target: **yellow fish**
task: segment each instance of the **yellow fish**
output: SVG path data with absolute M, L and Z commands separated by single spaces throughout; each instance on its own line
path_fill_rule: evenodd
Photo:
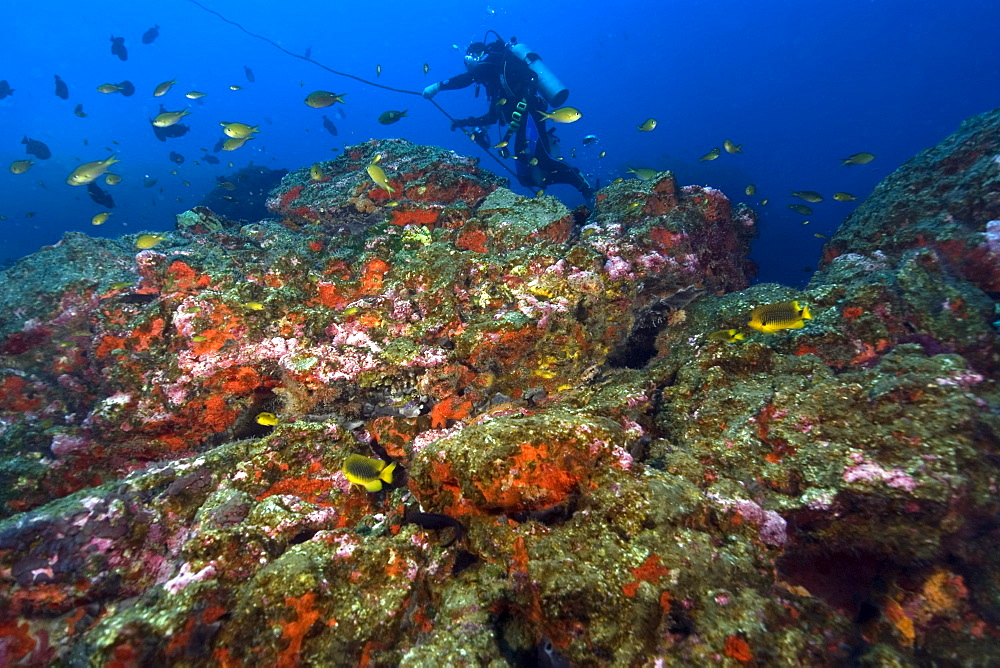
M 137 238 L 135 243 L 136 247 L 142 250 L 151 249 L 166 239 L 167 237 L 162 234 L 142 234 Z
M 844 202 L 848 201 L 857 200 L 858 197 L 848 193 L 844 192 L 837 192 L 832 196 L 834 200 Z
M 251 134 L 259 132 L 259 126 L 250 126 L 244 123 L 232 122 L 221 122 L 220 125 L 224 127 L 223 131 L 226 136 L 239 139 L 249 137 Z
M 734 329 L 727 329 L 723 330 L 718 330 L 709 334 L 707 338 L 714 341 L 723 341 L 729 343 L 746 340 L 747 336 Z
M 813 215 L 813 210 L 809 207 L 804 205 L 798 204 L 791 204 L 787 207 L 798 213 L 804 215 Z
M 804 325 L 804 320 L 812 318 L 807 305 L 800 307 L 798 300 L 758 306 L 751 311 L 748 325 L 755 330 L 766 333 L 772 333 L 786 329 L 801 329 Z
M 101 161 L 96 161 L 85 163 L 79 166 L 71 172 L 66 182 L 70 185 L 85 185 L 94 181 L 106 172 L 107 168 L 112 164 L 119 162 L 115 157 L 116 154 L 112 154 L 108 159 Z
M 12 162 L 9 169 L 12 174 L 22 174 L 28 171 L 35 162 L 29 159 L 19 160 Z
M 557 108 L 551 112 L 547 112 L 539 110 L 538 112 L 541 116 L 541 120 L 552 120 L 559 123 L 572 123 L 582 118 L 582 113 L 574 107 L 567 107 Z
M 268 412 L 261 412 L 256 417 L 256 422 L 261 425 L 266 426 L 275 426 L 279 424 L 279 418 L 275 414 Z
M 502 140 L 493 146 L 492 148 L 497 149 L 505 147 L 509 144 L 507 140 Z
M 105 83 L 98 86 L 97 88 L 98 92 L 106 94 L 118 92 L 118 91 L 122 90 L 122 87 L 118 85 L 109 83 Z
M 823 198 L 821 194 L 815 191 L 792 191 L 789 196 L 797 197 L 811 203 L 817 203 L 823 201 Z
M 762 206 L 767 204 L 769 200 L 768 198 L 764 198 L 760 203 Z
M 843 166 L 867 164 L 874 160 L 876 156 L 874 154 L 866 152 L 862 152 L 851 155 L 847 158 L 841 160 Z
M 806 220 L 801 223 L 802 225 L 806 225 L 810 223 L 812 221 Z
M 102 212 L 97 214 L 92 218 L 91 223 L 94 225 L 100 225 L 106 222 L 112 214 L 111 212 Z
M 649 118 L 636 127 L 639 131 L 648 132 L 653 130 L 657 126 L 657 121 L 653 118 Z
M 742 144 L 736 145 L 731 140 L 727 139 L 723 142 L 723 146 L 727 153 L 733 154 L 736 153 L 742 153 Z
M 752 184 L 749 184 L 745 189 L 745 193 L 746 195 L 751 196 L 755 194 L 756 190 L 756 186 Z
M 367 172 L 374 182 L 390 193 L 394 193 L 394 189 L 389 184 L 384 170 L 376 164 L 371 164 L 367 166 Z
M 826 239 L 829 238 L 825 235 L 820 233 L 814 233 L 814 237 L 822 239 Z
M 709 161 L 717 159 L 721 154 L 720 148 L 716 147 L 706 154 L 698 159 L 701 161 Z
M 323 173 L 322 168 L 319 163 L 314 163 L 310 168 L 310 175 L 311 179 L 317 181 L 323 178 Z
M 233 151 L 240 148 L 249 140 L 254 138 L 252 135 L 244 138 L 229 138 L 223 143 L 222 150 L 227 151 Z
M 322 108 L 330 106 L 337 102 L 344 103 L 343 98 L 345 94 L 338 95 L 327 91 L 318 90 L 311 93 L 304 100 L 305 104 L 313 108 Z
M 650 168 L 633 168 L 631 167 L 625 172 L 635 174 L 640 180 L 649 180 L 655 177 L 659 173 L 657 170 Z
M 604 158 L 606 155 L 606 151 L 601 151 L 598 156 L 598 158 Z
M 532 166 L 537 165 L 538 163 L 538 159 L 534 157 L 529 161 L 529 165 Z
M 202 97 L 206 96 L 206 93 L 197 91 L 190 91 L 184 95 L 189 99 L 198 99 Z
M 105 174 L 105 183 L 108 185 L 116 185 L 121 182 L 122 178 L 120 175 L 109 172 Z
M 384 461 L 352 453 L 345 461 L 342 467 L 342 471 L 347 479 L 353 484 L 361 485 L 369 492 L 377 492 L 382 490 L 382 482 L 392 484 L 392 474 L 396 466 L 395 462 L 387 465 Z
M 153 94 L 154 97 L 160 97 L 166 94 L 176 82 L 176 80 L 171 80 L 158 84 L 155 88 Z
M 185 109 L 180 111 L 169 111 L 158 114 L 152 121 L 152 124 L 157 127 L 168 127 L 177 123 L 185 116 L 191 113 L 188 109 Z

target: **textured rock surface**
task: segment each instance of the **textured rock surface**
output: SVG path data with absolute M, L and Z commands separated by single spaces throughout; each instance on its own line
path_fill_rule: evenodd
M 804 292 L 769 284 L 747 288 L 746 250 L 755 219 L 712 188 L 678 187 L 670 175 L 610 185 L 589 220 L 546 197 L 520 198 L 467 158 L 397 140 L 354 146 L 313 180 L 304 169 L 287 176 L 268 202 L 281 221 L 234 226 L 198 210 L 164 244 L 137 254 L 128 244 L 73 237 L 11 269 L 27 293 L 47 263 L 95 252 L 105 272 L 66 271 L 23 312 L 32 321 L 4 330 L 0 402 L 7 519 L 0 523 L 0 663 L 143 665 L 560 665 L 906 665 L 1000 661 L 997 479 L 1000 460 L 994 301 L 932 246 L 881 251 L 861 244 L 831 260 Z M 801 329 L 762 335 L 744 327 L 753 306 L 793 299 L 809 304 L 814 317 Z M 394 460 L 401 474 L 380 493 L 350 487 L 339 468 L 352 452 Z M 364 170 L 377 154 L 395 193 L 375 187 Z M 710 333 L 740 328 L 748 339 L 727 344 Z M 255 422 L 262 410 L 279 415 L 275 428 Z
M 915 248 L 932 248 L 948 266 L 951 274 L 970 282 L 984 291 L 1000 292 L 1000 113 L 1000 109 L 967 119 L 955 133 L 936 146 L 923 151 L 886 178 L 868 199 L 855 210 L 824 248 L 826 262 L 843 253 L 868 253 L 877 248 L 894 260 Z

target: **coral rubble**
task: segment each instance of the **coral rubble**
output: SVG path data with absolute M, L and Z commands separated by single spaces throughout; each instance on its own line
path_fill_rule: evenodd
M 568 210 L 552 197 L 524 198 L 470 159 L 435 148 L 388 139 L 350 147 L 336 160 L 286 175 L 267 201 L 276 219 L 237 224 L 203 206 L 185 214 L 162 244 L 138 252 L 131 237 L 109 242 L 73 234 L 6 271 L 0 293 L 0 482 L 0 663 L 7 665 L 496 665 L 824 665 L 849 661 L 914 663 L 1000 657 L 996 481 L 1000 459 L 993 298 L 948 255 L 947 239 L 877 250 L 870 233 L 833 238 L 827 264 L 802 293 L 774 285 L 747 286 L 754 267 L 745 259 L 756 217 L 712 188 L 678 186 L 669 173 L 603 188 L 594 212 Z M 802 329 L 763 335 L 744 327 L 753 306 L 795 299 L 810 305 L 814 318 Z M 340 468 L 351 453 L 398 462 L 397 476 L 382 491 L 370 494 L 348 482 Z M 391 191 L 372 182 L 364 168 L 378 159 Z M 747 340 L 727 342 L 708 336 L 727 327 L 745 330 Z M 909 196 L 889 179 L 879 201 Z M 968 137 L 989 137 L 970 122 Z M 937 163 L 949 164 L 947 141 Z

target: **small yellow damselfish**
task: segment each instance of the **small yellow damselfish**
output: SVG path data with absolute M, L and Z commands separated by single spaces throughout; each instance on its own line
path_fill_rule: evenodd
M 261 412 L 256 417 L 256 422 L 261 425 L 266 426 L 276 426 L 280 420 L 275 414 L 268 412 Z

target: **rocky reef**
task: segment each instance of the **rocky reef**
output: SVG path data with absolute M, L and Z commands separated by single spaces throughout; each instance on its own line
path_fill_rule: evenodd
M 7 665 L 742 665 L 906 665 L 1000 659 L 997 476 L 1000 466 L 994 290 L 952 259 L 945 235 L 881 246 L 897 229 L 872 235 L 896 196 L 931 218 L 947 208 L 953 191 L 995 193 L 997 160 L 949 176 L 950 190 L 924 188 L 922 206 L 902 184 L 930 179 L 952 152 L 985 150 L 997 135 L 997 116 L 984 116 L 894 174 L 829 243 L 826 264 L 804 292 L 772 284 L 748 287 L 754 268 L 746 258 L 756 216 L 711 188 L 678 185 L 671 174 L 613 184 L 599 192 L 596 212 L 570 211 L 552 197 L 522 198 L 470 158 L 394 139 L 352 146 L 337 160 L 289 173 L 267 199 L 274 218 L 238 224 L 203 206 L 186 213 L 158 245 L 138 251 L 134 237 L 106 241 L 73 234 L 4 272 L 0 300 L 0 663 Z M 753 306 L 793 300 L 809 305 L 813 317 L 800 329 L 761 334 L 745 327 Z M 371 494 L 348 480 L 341 468 L 352 453 L 397 463 L 394 477 Z M 999 223 L 972 203 L 954 226 L 968 245 Z M 365 167 L 378 163 L 389 188 L 374 184 Z M 728 328 L 744 332 L 743 340 L 712 335 Z

